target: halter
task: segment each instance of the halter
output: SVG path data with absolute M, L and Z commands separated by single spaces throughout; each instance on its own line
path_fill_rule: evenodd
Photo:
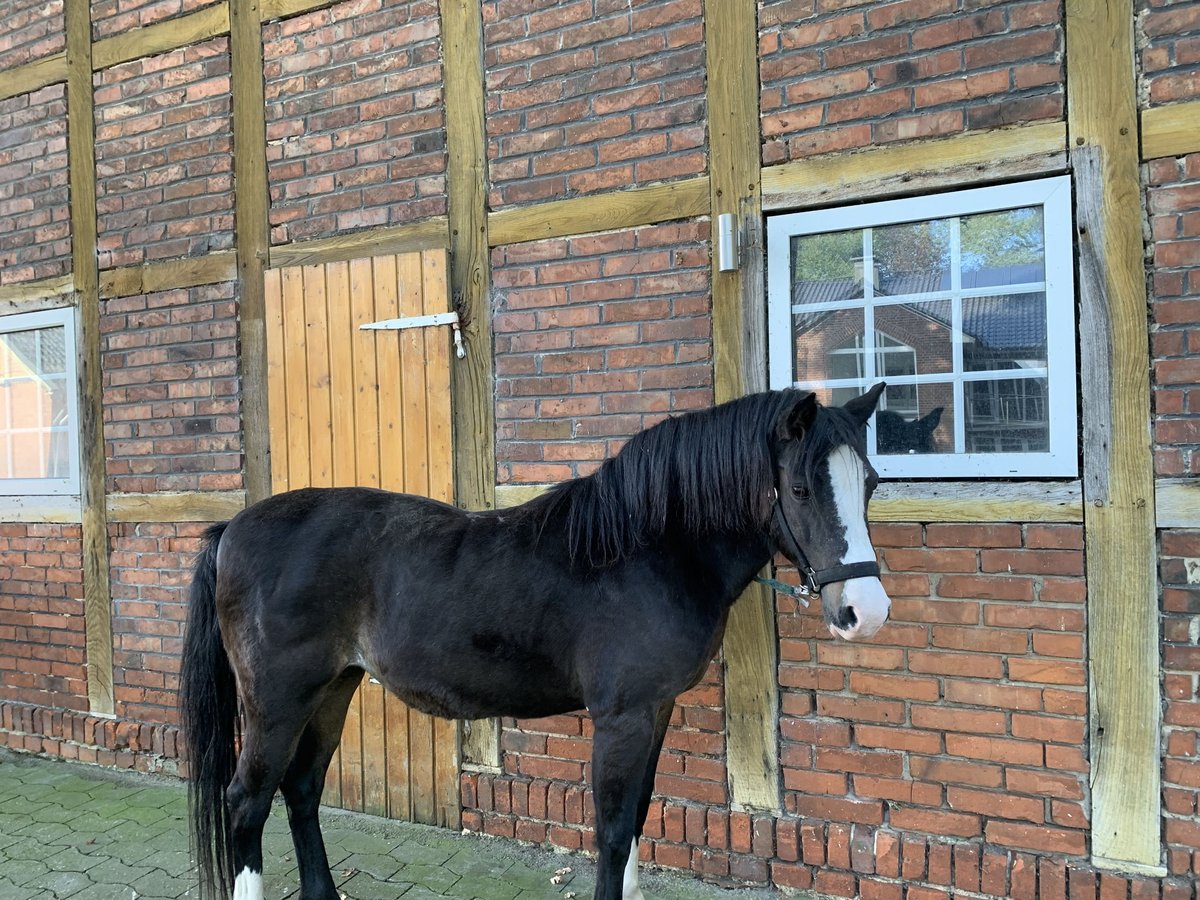
M 803 578 L 800 585 L 790 585 L 774 579 L 756 577 L 755 580 L 776 590 L 792 595 L 807 608 L 809 597 L 819 597 L 825 585 L 860 577 L 877 577 L 882 573 L 876 560 L 840 564 L 819 570 L 812 566 L 797 539 L 782 510 L 778 489 L 773 488 L 774 494 L 772 515 L 778 526 L 787 537 L 795 553 L 793 558 Z

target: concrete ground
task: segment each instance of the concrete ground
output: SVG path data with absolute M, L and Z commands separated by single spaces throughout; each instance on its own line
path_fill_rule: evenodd
M 32 898 L 74 898 L 84 900 L 142 900 L 198 896 L 188 848 L 186 789 L 179 781 L 0 752 L 0 900 L 28 900 Z M 343 896 L 352 900 L 422 900 L 445 897 L 463 900 L 537 900 L 574 897 L 591 900 L 595 866 L 585 857 L 538 850 L 503 841 L 332 810 L 323 811 L 324 831 L 333 874 Z M 266 828 L 265 898 L 295 897 L 298 882 L 284 810 L 278 803 Z M 643 872 L 642 886 L 648 900 L 764 900 L 779 896 L 774 891 L 750 889 L 727 891 L 681 875 Z M 550 880 L 560 872 L 558 885 Z

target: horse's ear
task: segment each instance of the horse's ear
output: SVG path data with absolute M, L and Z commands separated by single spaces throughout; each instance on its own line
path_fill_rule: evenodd
M 815 393 L 808 392 L 780 415 L 779 419 L 776 424 L 776 433 L 778 440 L 787 441 L 801 438 L 808 429 L 815 417 L 817 407 Z
M 886 382 L 879 382 L 866 393 L 845 403 L 843 409 L 857 419 L 861 424 L 865 425 L 875 411 L 879 398 L 886 386 Z
M 928 414 L 919 420 L 919 424 L 923 427 L 925 431 L 932 433 L 938 426 L 945 407 L 940 406 L 935 408 Z

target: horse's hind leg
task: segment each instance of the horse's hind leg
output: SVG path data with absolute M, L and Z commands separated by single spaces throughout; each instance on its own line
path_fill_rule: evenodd
M 296 852 L 301 884 L 300 893 L 301 900 L 337 900 L 338 894 L 330 872 L 318 817 L 318 813 L 326 772 L 333 754 L 340 740 L 348 706 L 364 674 L 361 669 L 353 668 L 348 670 L 327 688 L 324 701 L 310 720 L 302 735 L 295 754 L 281 784 L 281 789 L 287 805 L 290 827 Z
M 230 818 L 230 843 L 233 850 L 234 900 L 263 900 L 262 876 L 263 870 L 262 833 L 274 796 L 295 754 L 300 736 L 325 696 L 324 688 L 318 687 L 279 696 L 243 698 L 243 743 L 235 775 L 225 792 Z

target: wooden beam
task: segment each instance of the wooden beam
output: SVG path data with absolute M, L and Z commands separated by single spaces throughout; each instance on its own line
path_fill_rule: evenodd
M 496 508 L 505 509 L 521 505 L 541 495 L 552 488 L 552 484 L 496 484 L 495 489 Z
M 133 523 L 148 522 L 157 523 L 172 522 L 221 522 L 229 519 L 246 507 L 246 495 L 244 491 L 190 491 L 184 492 L 132 493 L 112 493 L 107 498 L 109 522 Z
M 1155 498 L 1156 524 L 1158 528 L 1177 528 L 1200 529 L 1200 479 L 1158 479 L 1155 483 Z
M 1142 208 L 1139 170 L 1132 0 L 1092 3 L 1072 0 L 1066 4 L 1067 99 L 1071 162 L 1074 175 L 1079 269 L 1082 402 L 1084 520 L 1087 567 L 1092 817 L 1091 846 L 1096 865 L 1156 867 L 1160 865 L 1160 697 L 1155 525 L 1145 278 L 1141 216 L 1132 213 Z
M 98 277 L 93 88 L 92 83 L 90 0 L 65 0 L 69 174 L 73 277 L 79 310 L 77 323 L 79 372 L 81 530 L 82 534 L 83 588 L 89 706 L 92 714 L 113 715 L 115 708 L 113 688 L 113 652 L 106 502 L 106 459 L 103 431 L 100 310 Z
M 993 482 L 882 483 L 870 503 L 868 515 L 871 522 L 1016 522 L 1021 523 L 1048 522 L 1077 523 L 1083 521 L 1082 494 L 1079 482 L 1059 483 L 1026 482 L 1022 483 Z
M 75 301 L 74 275 L 65 275 L 33 281 L 0 286 L 0 314 L 40 311 L 74 305 Z
M 1171 157 L 1200 152 L 1200 100 L 1146 109 L 1141 114 L 1141 136 L 1142 146 L 1141 159 L 1147 160 L 1165 157 Z
M 313 265 L 373 256 L 397 254 L 418 251 L 449 248 L 448 218 L 442 216 L 402 225 L 377 228 L 274 246 L 269 251 L 271 268 L 304 265 Z
M 78 524 L 82 522 L 81 502 L 79 496 L 68 495 L 27 497 L 23 496 L 0 496 L 0 522 L 9 523 L 53 523 Z
M 67 58 L 66 53 L 59 53 L 4 71 L 0 71 L 0 100 L 6 99 L 35 91 L 52 84 L 66 81 L 68 73 Z
M 102 297 L 109 298 L 188 288 L 203 285 L 235 280 L 238 275 L 236 251 L 217 251 L 201 257 L 146 263 L 142 265 L 106 270 L 100 274 L 100 292 Z
M 1078 523 L 1083 521 L 1082 492 L 1080 482 L 1052 483 L 1033 482 L 1015 483 L 991 483 L 971 481 L 927 483 L 915 482 L 889 482 L 880 485 L 871 502 L 867 518 L 873 522 L 947 522 L 982 523 L 998 522 L 1041 523 Z M 497 508 L 509 508 L 520 505 L 541 495 L 554 486 L 547 484 L 499 484 L 495 486 Z M 1181 482 L 1168 488 L 1178 497 L 1177 503 L 1181 511 L 1184 503 L 1192 503 L 1196 512 L 1189 508 L 1190 521 L 1200 524 L 1200 485 L 1193 486 L 1191 482 Z
M 501 210 L 488 215 L 488 236 L 490 247 L 549 238 L 623 229 L 707 215 L 710 207 L 710 190 L 708 176 L 700 176 L 681 181 L 652 185 Z
M 338 0 L 262 0 L 261 7 L 261 17 L 263 21 L 274 19 L 285 18 L 317 10 L 333 5 Z
M 923 141 L 873 147 L 855 152 L 819 156 L 768 167 L 763 172 L 763 207 L 767 210 L 795 209 L 837 203 L 841 204 L 937 189 L 980 185 L 988 181 L 1047 174 L 1066 171 L 1066 126 L 1060 122 L 1048 122 Z
M 718 403 L 766 388 L 766 338 L 763 255 L 759 95 L 757 56 L 757 7 L 754 0 L 704 0 L 709 131 L 709 209 L 713 221 L 712 286 L 715 399 Z M 777 811 L 780 807 L 779 778 L 777 652 L 776 618 L 772 592 L 754 583 L 732 607 L 724 639 L 727 769 L 731 801 L 737 807 Z M 730 213 L 739 236 L 739 271 L 720 272 L 715 248 L 718 217 Z
M 192 13 L 134 29 L 96 42 L 92 50 L 93 67 L 98 70 L 126 62 L 164 53 L 228 33 L 230 29 L 230 15 L 228 3 L 223 2 Z
M 248 501 L 252 503 L 268 496 L 271 492 L 267 395 L 264 273 L 269 251 L 269 201 L 266 152 L 263 53 L 258 0 L 230 0 L 230 40 L 237 269 L 240 283 L 239 303 L 241 403 L 244 462 L 244 483 Z
M 475 0 L 442 0 L 440 5 L 448 160 L 447 177 L 452 297 L 462 322 L 467 356 L 452 366 L 455 498 L 460 507 L 477 510 L 494 508 L 495 459 L 494 350 L 489 293 L 490 277 L 486 182 L 487 164 L 484 112 L 483 27 L 481 5 Z M 479 767 L 500 767 L 499 722 L 493 719 L 465 723 L 461 731 L 461 760 Z

